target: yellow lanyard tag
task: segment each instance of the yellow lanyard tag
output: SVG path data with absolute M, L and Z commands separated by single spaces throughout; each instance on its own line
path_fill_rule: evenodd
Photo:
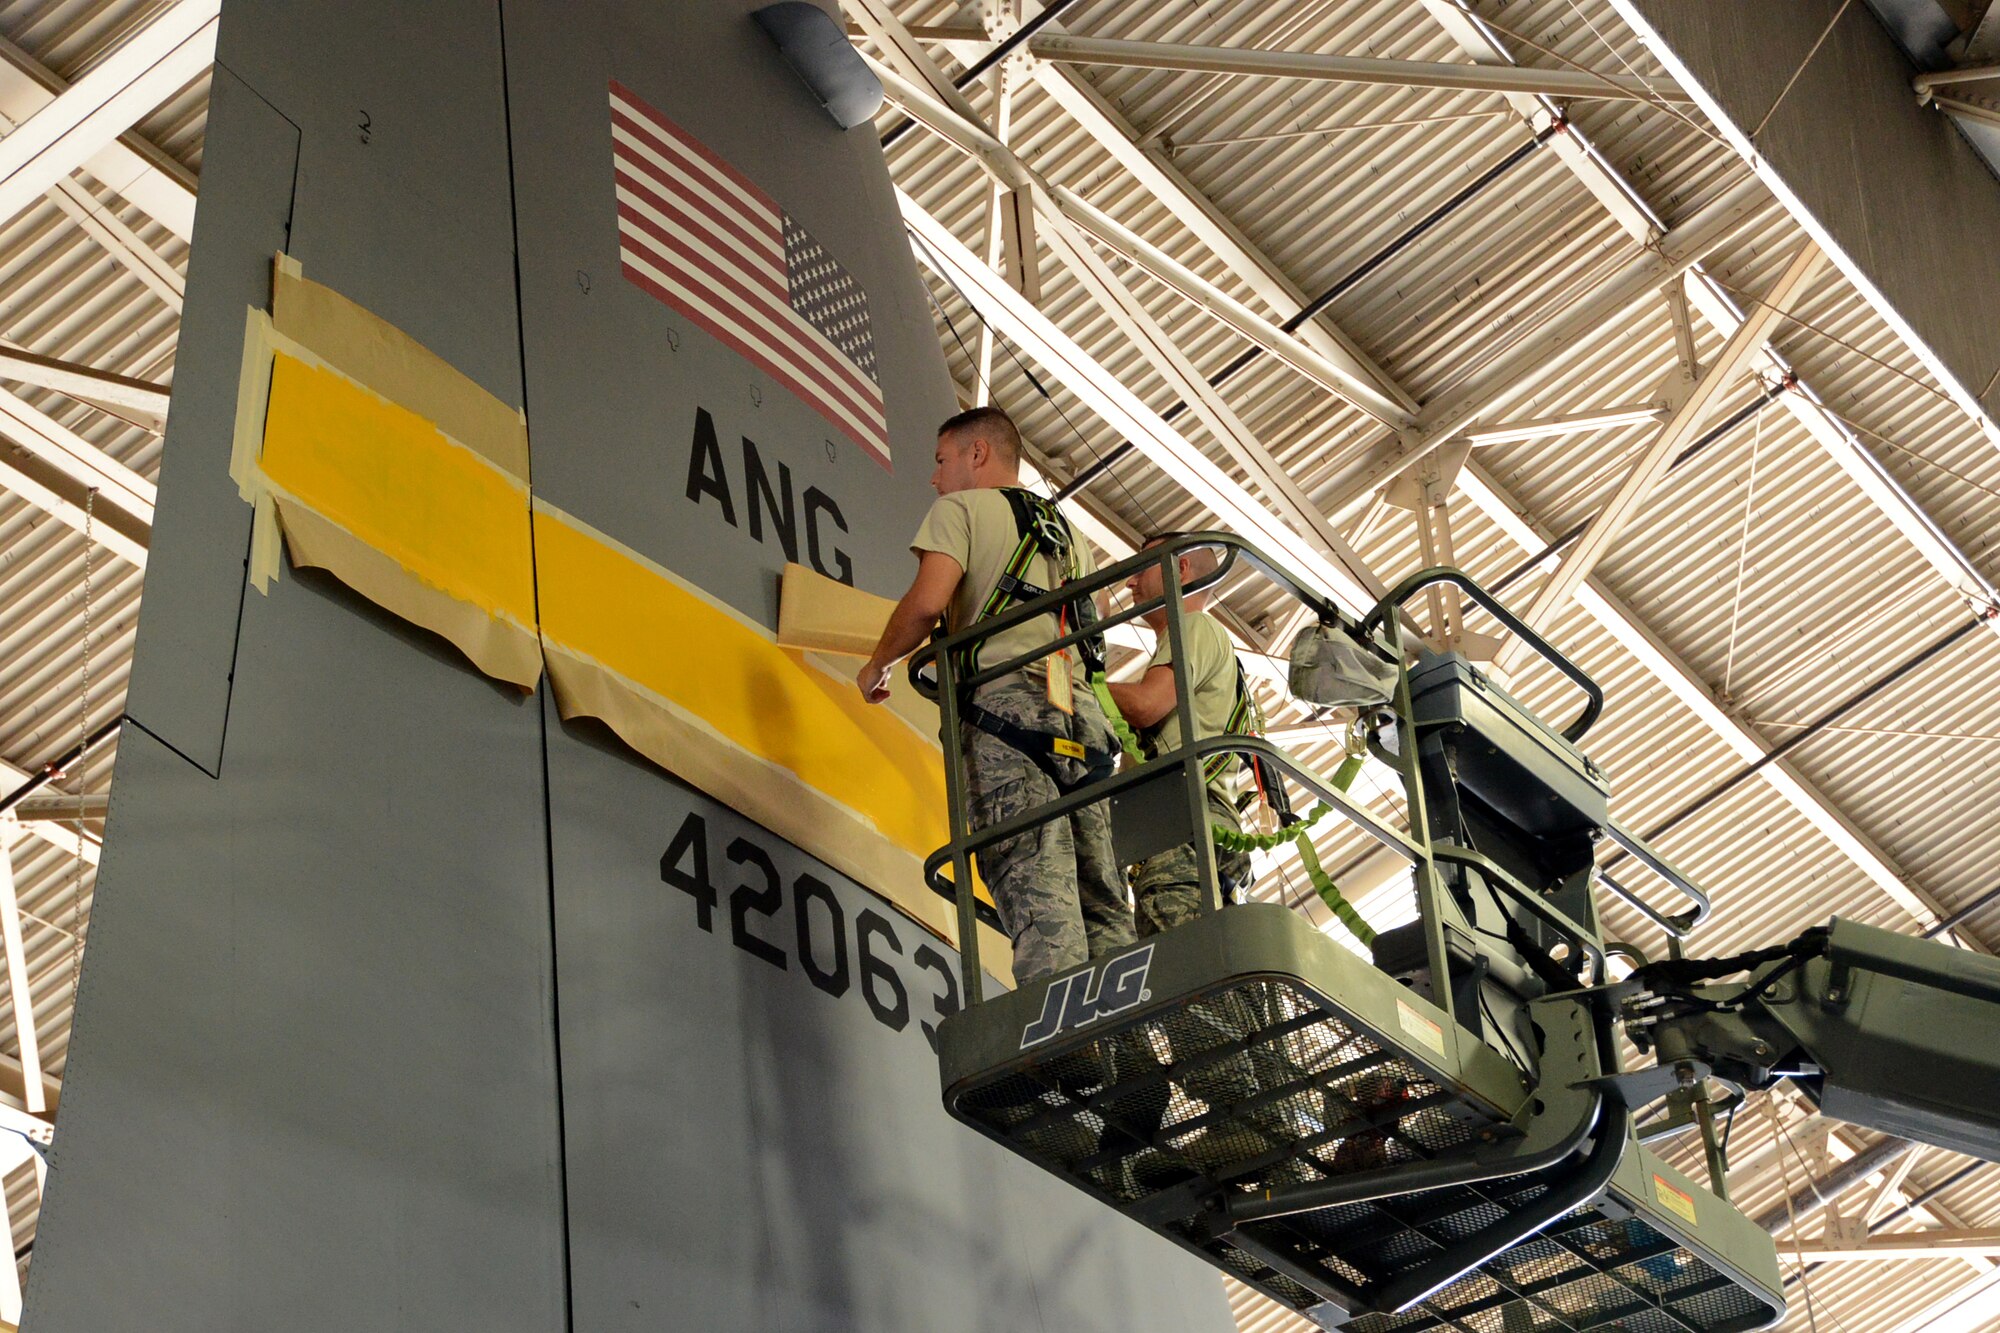
M 1052 737 L 1051 741 L 1052 749 L 1056 754 L 1080 761 L 1086 759 L 1087 751 L 1081 743 L 1063 737 Z
M 1073 683 L 1072 670 L 1068 650 L 1066 649 L 1047 657 L 1047 695 L 1050 703 L 1065 714 L 1074 714 Z

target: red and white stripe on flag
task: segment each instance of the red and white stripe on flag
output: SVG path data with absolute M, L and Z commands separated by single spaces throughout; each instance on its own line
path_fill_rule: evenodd
M 794 308 L 785 241 L 785 216 L 776 203 L 718 155 L 615 80 L 610 83 L 610 107 L 621 264 L 627 280 L 696 323 L 775 378 L 885 467 L 890 465 L 881 387 Z

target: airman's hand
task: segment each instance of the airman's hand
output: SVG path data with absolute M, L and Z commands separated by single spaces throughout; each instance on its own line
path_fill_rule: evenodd
M 857 685 L 865 701 L 871 704 L 880 704 L 890 697 L 890 680 L 894 664 L 881 664 L 871 658 L 859 671 L 856 678 Z

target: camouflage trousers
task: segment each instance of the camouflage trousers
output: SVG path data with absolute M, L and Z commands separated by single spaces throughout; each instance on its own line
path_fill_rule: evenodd
M 1202 911 L 1201 892 L 1193 844 L 1184 844 L 1153 856 L 1135 867 L 1131 876 L 1138 936 L 1143 938 L 1191 921 Z M 1225 902 L 1229 901 L 1232 890 L 1246 889 L 1252 877 L 1249 854 L 1216 847 L 1216 863 Z M 1240 832 L 1240 817 L 1232 802 L 1211 788 L 1208 793 L 1208 812 L 1211 823 Z
M 1098 802 L 977 853 L 978 867 L 1013 946 L 1013 971 L 1017 985 L 1058 973 L 1134 943 L 1134 923 L 1112 847 L 1108 806 Z M 1058 799 L 1058 787 L 1032 759 L 1000 739 L 966 723 L 960 732 L 967 765 L 969 821 L 976 831 Z M 975 701 L 986 710 L 1034 732 L 1069 738 L 1100 754 L 1116 746 L 1096 697 L 1078 688 L 1073 715 L 1050 704 L 1043 682 L 1023 678 L 997 682 L 980 690 Z M 1086 766 L 1076 759 L 1055 760 L 1065 781 L 1081 780 Z
M 1194 845 L 1186 843 L 1151 857 L 1132 871 L 1137 933 L 1142 938 L 1188 923 L 1201 914 L 1203 907 Z M 1285 1085 L 1291 1073 L 1279 1050 L 1270 1043 L 1257 1043 L 1246 1052 L 1210 1061 L 1180 1079 L 1187 1092 L 1214 1107 L 1236 1104 L 1262 1091 Z M 1189 1007 L 1183 1020 L 1210 1030 L 1209 1036 L 1229 1042 L 1241 1041 L 1270 1026 L 1275 1019 L 1254 987 L 1249 993 L 1227 993 Z M 1216 847 L 1216 862 L 1224 903 L 1249 886 L 1253 876 L 1249 854 Z M 1210 823 L 1240 832 L 1240 817 L 1233 803 L 1211 788 L 1207 796 Z

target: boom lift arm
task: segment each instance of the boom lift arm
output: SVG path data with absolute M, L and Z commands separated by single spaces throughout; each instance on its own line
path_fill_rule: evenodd
M 1723 960 L 1669 959 L 1642 967 L 1607 992 L 1633 1041 L 1683 1086 L 1711 1076 L 1745 1090 L 1766 1089 L 1789 1077 L 1834 1119 L 1993 1161 L 2000 1158 L 2000 959 L 1838 918 L 1782 946 Z M 1738 973 L 1748 974 L 1743 981 L 1704 985 Z

